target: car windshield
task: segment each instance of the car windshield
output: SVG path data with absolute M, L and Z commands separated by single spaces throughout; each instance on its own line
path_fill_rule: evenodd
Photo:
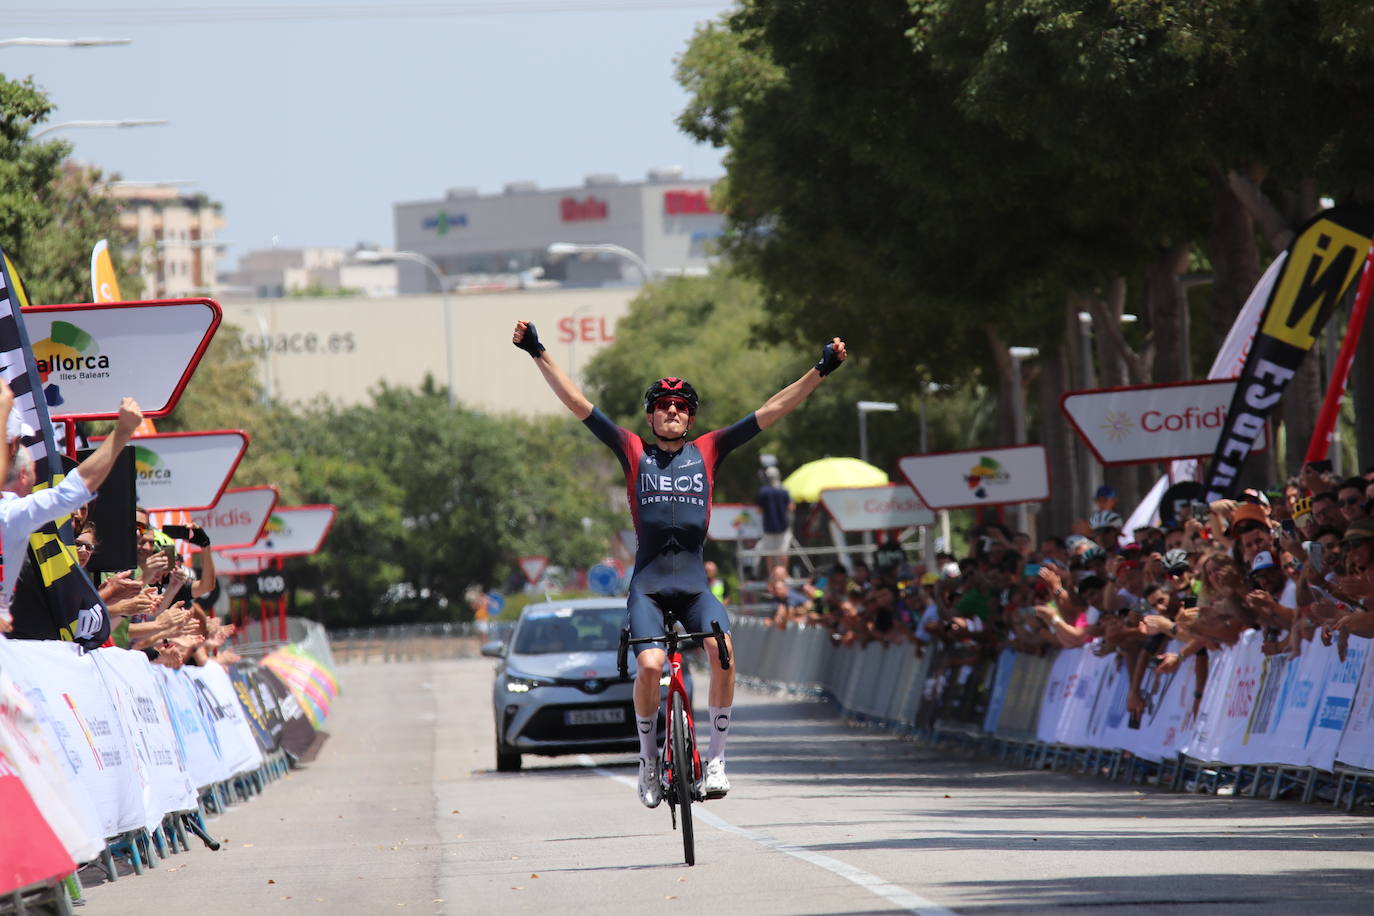
M 620 631 L 625 621 L 626 613 L 624 607 L 606 607 L 602 608 L 564 608 L 527 614 L 520 621 L 513 650 L 517 654 L 546 654 L 579 651 L 613 651 L 618 647 Z

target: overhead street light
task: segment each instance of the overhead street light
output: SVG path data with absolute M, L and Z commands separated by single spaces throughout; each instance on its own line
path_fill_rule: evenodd
M 1035 358 L 1039 355 L 1039 348 L 1012 346 L 1008 348 L 1012 366 L 1012 396 L 1014 444 L 1021 445 L 1025 443 L 1025 408 L 1021 366 L 1022 361 Z M 1026 504 L 1022 502 L 1016 506 L 1019 532 L 1026 532 L 1028 516 Z
M 418 252 L 399 250 L 361 248 L 352 253 L 355 259 L 370 263 L 388 263 L 398 261 L 405 261 L 419 264 L 427 269 L 438 281 L 442 297 L 442 306 L 444 325 L 444 347 L 446 367 L 448 402 L 450 408 L 456 407 L 456 399 L 452 348 L 450 287 L 456 278 L 446 275 L 432 259 Z
M 133 39 L 125 38 L 84 38 L 66 39 L 17 37 L 19 38 L 0 39 L 0 47 L 26 46 L 41 47 L 88 47 L 118 45 L 126 45 L 131 43 Z
M 47 126 L 31 134 L 28 139 L 36 139 L 46 134 L 59 130 L 69 128 L 121 128 L 166 125 L 170 123 L 168 119 L 113 119 L 109 120 L 83 120 L 63 122 Z
M 640 271 L 646 285 L 652 283 L 654 273 L 643 257 L 629 249 L 614 243 L 587 243 L 555 242 L 547 246 L 546 253 L 552 257 L 560 257 L 585 253 L 602 253 L 615 255 L 630 262 Z

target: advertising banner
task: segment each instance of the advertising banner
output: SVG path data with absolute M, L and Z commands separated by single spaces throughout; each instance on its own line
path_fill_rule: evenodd
M 134 453 L 138 505 L 151 510 L 204 510 L 213 507 L 223 494 L 247 449 L 249 435 L 239 429 L 202 432 L 166 433 L 136 437 L 130 443 Z M 105 437 L 95 437 L 91 441 L 98 444 Z
M 1209 502 L 1229 495 L 1241 469 L 1273 410 L 1331 315 L 1359 273 L 1374 230 L 1374 206 L 1342 205 L 1319 213 L 1301 229 L 1288 248 L 1286 260 L 1274 284 L 1203 479 Z
M 237 700 L 227 672 L 218 664 L 210 664 L 203 667 L 185 666 L 180 670 L 188 675 L 199 696 L 200 708 L 209 720 L 216 734 L 223 763 L 230 774 L 244 773 L 261 765 L 262 755 L 243 711 Z
M 153 666 L 168 707 L 173 727 L 186 764 L 187 773 L 193 785 L 200 789 L 225 780 L 233 775 L 225 763 L 215 728 L 201 708 L 200 695 L 189 676 L 183 673 L 184 669 L 175 672 L 163 666 Z
M 1099 461 L 1105 465 L 1121 465 L 1210 455 L 1215 447 L 1217 435 L 1235 390 L 1235 380 L 1215 380 L 1075 391 L 1066 393 L 1061 399 L 1061 410 Z M 1268 443 L 1263 436 L 1255 448 L 1263 448 Z
M 22 315 L 37 363 L 45 400 L 54 415 L 77 420 L 116 419 L 121 396 L 135 397 L 147 417 L 162 417 L 173 409 L 222 319 L 219 305 L 210 299 L 182 299 L 28 307 Z
M 1338 747 L 1336 760 L 1349 766 L 1374 770 L 1374 653 L 1366 651 L 1364 667 L 1355 694 L 1354 702 Z M 1351 638 L 1352 644 L 1358 638 Z
M 277 490 L 269 486 L 226 489 L 210 509 L 191 512 L 191 520 L 207 532 L 218 560 L 224 551 L 253 546 L 264 532 L 279 497 Z
M 820 491 L 820 502 L 841 530 L 847 532 L 860 532 L 934 525 L 936 515 L 923 503 L 910 486 L 902 484 L 890 484 L 885 486 L 829 489 Z
M 762 537 L 762 515 L 758 507 L 750 504 L 726 503 L 712 503 L 708 524 L 708 537 L 713 540 L 726 541 L 756 540 Z
M 934 509 L 953 509 L 1047 500 L 1049 493 L 1049 470 L 1045 449 L 1039 444 L 1013 447 L 906 456 L 899 460 L 899 470 L 927 507 Z
M 256 543 L 247 548 L 233 552 L 242 556 L 261 557 L 282 557 L 308 555 L 318 552 L 332 526 L 337 510 L 333 505 L 314 505 L 309 506 L 277 508 L 270 515 L 266 527 Z

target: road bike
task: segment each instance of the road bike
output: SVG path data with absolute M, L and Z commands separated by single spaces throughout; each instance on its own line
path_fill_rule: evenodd
M 693 801 L 706 801 L 702 790 L 703 768 L 697 745 L 691 703 L 682 673 L 682 656 L 678 643 L 709 637 L 715 638 L 722 669 L 728 669 L 731 661 L 723 630 L 718 622 L 713 622 L 711 632 L 689 633 L 676 631 L 677 622 L 671 613 L 665 613 L 666 634 L 660 636 L 632 639 L 628 627 L 622 630 L 618 658 L 620 677 L 628 678 L 628 654 L 631 646 L 658 643 L 665 643 L 668 668 L 670 672 L 665 707 L 666 736 L 660 751 L 660 774 L 664 797 L 667 801 L 674 829 L 681 823 L 685 864 L 694 866 L 695 856 L 691 805 Z

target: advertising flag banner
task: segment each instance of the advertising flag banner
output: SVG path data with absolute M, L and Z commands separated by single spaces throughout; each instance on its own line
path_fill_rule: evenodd
M 1012 447 L 905 456 L 899 460 L 899 470 L 926 506 L 932 509 L 952 509 L 1046 500 L 1049 494 L 1049 467 L 1044 447 L 1038 444 Z
M 237 430 L 200 432 L 164 433 L 136 437 L 130 444 L 134 449 L 138 506 L 152 510 L 203 510 L 215 506 L 244 456 L 249 440 L 248 433 Z M 91 441 L 98 444 L 104 437 L 94 437 Z
M 337 510 L 331 505 L 306 506 L 278 508 L 271 513 L 265 529 L 257 542 L 250 547 L 233 552 L 244 557 L 283 557 L 309 555 L 318 552 L 332 526 Z
M 1254 449 L 1268 418 L 1331 315 L 1359 273 L 1374 230 L 1374 206 L 1341 205 L 1320 213 L 1302 228 L 1288 248 L 1285 262 L 1275 281 L 1203 479 L 1208 502 L 1229 495 L 1250 452 Z
M 211 299 L 192 299 L 40 306 L 24 309 L 24 322 L 36 362 L 45 402 L 54 415 L 76 420 L 115 419 L 121 396 L 135 397 L 147 417 L 162 417 L 173 409 L 221 321 L 221 307 Z
M 211 509 L 191 512 L 191 521 L 206 531 L 210 538 L 218 561 L 224 551 L 253 546 L 264 532 L 278 499 L 278 491 L 270 486 L 226 489 Z
M 122 301 L 118 280 L 109 251 L 108 240 L 100 239 L 93 248 L 91 266 L 92 292 L 92 301 L 97 303 Z
M 708 523 L 708 537 L 714 540 L 726 541 L 755 540 L 762 537 L 762 516 L 758 507 L 747 504 L 725 503 L 714 503 L 711 507 Z
M 906 484 L 892 484 L 884 486 L 829 489 L 820 492 L 820 502 L 841 530 L 847 532 L 860 532 L 934 525 L 935 515 Z
M 43 387 L 43 375 L 30 343 L 26 322 L 20 319 L 20 310 L 27 307 L 27 297 L 17 271 L 7 255 L 0 249 L 0 371 L 13 390 L 15 406 L 36 434 L 22 440 L 34 462 L 35 491 L 57 486 L 65 476 Z M 30 558 L 41 578 L 41 591 L 52 625 L 61 638 L 92 648 L 102 645 L 110 634 L 110 618 L 92 582 L 78 567 L 70 516 L 42 525 L 29 539 Z M 117 407 L 120 395 L 114 395 L 111 402 Z
M 1214 449 L 1217 435 L 1237 385 L 1234 380 L 1205 381 L 1086 390 L 1067 392 L 1061 399 L 1061 410 L 1099 461 L 1105 465 L 1135 464 L 1170 459 L 1209 456 Z

